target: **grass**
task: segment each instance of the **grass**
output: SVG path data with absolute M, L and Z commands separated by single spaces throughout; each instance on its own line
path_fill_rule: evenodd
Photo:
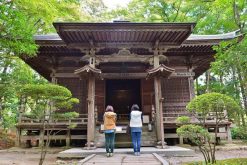
M 247 158 L 235 158 L 233 159 L 228 159 L 222 160 L 218 160 L 216 164 L 212 164 L 215 165 L 247 165 Z M 205 165 L 205 163 L 203 162 L 194 162 L 192 163 L 187 163 L 183 165 Z

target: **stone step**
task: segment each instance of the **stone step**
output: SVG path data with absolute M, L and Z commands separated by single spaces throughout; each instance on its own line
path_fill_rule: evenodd
M 163 156 L 192 156 L 196 153 L 193 150 L 176 146 L 167 146 L 167 148 L 163 149 L 161 149 L 153 147 L 143 147 L 141 148 L 141 152 L 142 154 L 151 153 L 155 153 L 159 154 Z M 94 154 L 100 154 L 105 155 L 105 148 L 98 148 L 91 150 L 89 150 L 81 148 L 72 148 L 58 153 L 58 158 L 70 159 L 77 158 L 84 158 L 89 155 Z M 133 154 L 133 149 L 132 147 L 130 148 L 116 148 L 114 151 L 114 153 L 119 154 Z

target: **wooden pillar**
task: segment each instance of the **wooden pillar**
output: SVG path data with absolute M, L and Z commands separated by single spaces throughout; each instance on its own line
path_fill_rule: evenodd
M 183 144 L 183 136 L 179 136 L 179 143 L 180 145 Z
M 88 116 L 87 133 L 87 147 L 89 150 L 92 146 L 94 149 L 94 145 L 95 123 L 95 107 L 94 109 L 95 103 L 95 77 L 92 75 L 90 75 L 88 79 Z
M 40 148 L 43 144 L 44 142 L 43 140 L 42 142 L 42 138 L 44 141 L 46 139 L 44 139 L 43 139 L 43 138 L 43 137 L 45 133 L 45 129 L 44 131 L 42 127 L 40 130 L 39 139 L 39 146 Z
M 228 143 L 232 143 L 232 139 L 230 127 L 228 124 L 226 127 L 227 135 L 227 139 Z
M 160 82 L 158 78 L 156 77 L 154 77 L 154 84 L 155 92 L 154 90 L 155 94 L 155 101 L 156 117 L 156 126 L 157 138 L 158 142 L 161 141 L 161 123 L 160 125 L 161 120 L 160 122 L 161 116 L 159 108 L 160 110 L 160 105 L 159 90 L 159 82 Z
M 22 122 L 22 116 L 25 111 L 25 99 L 22 95 L 21 97 L 20 107 L 19 111 L 18 124 L 20 126 Z M 21 134 L 22 130 L 19 126 L 19 128 L 17 128 L 17 132 L 15 133 L 17 133 L 16 140 L 16 144 L 19 148 L 21 145 L 21 136 L 22 138 Z
M 17 147 L 21 147 L 21 128 L 17 128 L 16 132 L 17 130 L 16 135 L 16 145 Z
M 70 142 L 71 138 L 70 129 L 67 130 L 66 141 L 66 147 L 69 147 L 70 146 Z
M 192 76 L 188 78 L 189 89 L 190 95 L 190 100 L 192 100 L 195 96 L 194 82 L 193 77 Z
M 161 80 L 161 78 L 159 77 L 157 78 L 158 84 L 158 91 L 159 103 L 159 107 L 160 123 L 160 132 L 161 136 L 160 134 L 161 140 L 161 145 L 163 149 L 165 145 L 164 142 L 164 126 L 163 122 L 164 124 L 163 119 L 163 101 L 164 99 L 162 97 Z
M 158 142 L 162 142 L 161 143 L 162 148 L 164 148 L 164 135 L 163 118 L 163 110 L 162 103 L 163 99 L 162 98 L 161 85 L 161 81 L 160 77 L 156 76 L 155 75 L 154 80 L 155 95 L 155 99 L 156 117 L 156 126 L 157 138 Z M 154 60 L 153 58 L 154 64 L 154 68 L 156 68 L 160 66 L 159 62 L 159 58 L 158 56 L 159 52 L 157 48 L 154 52 Z

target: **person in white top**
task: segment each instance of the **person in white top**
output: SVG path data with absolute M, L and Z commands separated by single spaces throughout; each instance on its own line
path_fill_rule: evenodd
M 130 118 L 130 122 L 131 134 L 132 141 L 134 152 L 135 155 L 138 156 L 140 155 L 141 142 L 142 126 L 142 112 L 140 110 L 138 105 L 137 104 L 133 104 L 131 108 Z

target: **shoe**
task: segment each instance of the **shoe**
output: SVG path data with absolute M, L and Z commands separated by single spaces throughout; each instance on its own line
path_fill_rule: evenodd
M 107 153 L 106 156 L 109 157 L 110 157 L 110 153 Z
M 109 156 L 112 157 L 113 155 L 113 153 L 109 153 Z
M 136 151 L 135 153 L 134 151 L 134 155 L 137 156 L 138 156 Z
M 140 156 L 140 152 L 137 152 L 137 156 Z

